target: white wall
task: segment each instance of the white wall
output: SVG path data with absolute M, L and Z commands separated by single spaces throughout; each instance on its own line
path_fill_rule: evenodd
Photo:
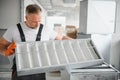
M 116 68 L 120 70 L 120 34 L 113 34 L 112 37 L 112 43 L 111 41 L 112 45 L 111 43 L 110 56 L 110 63 L 116 67 Z
M 111 47 L 111 42 L 112 34 L 102 34 L 104 35 L 98 34 L 93 34 L 92 36 L 91 34 L 91 38 L 94 43 L 95 47 L 99 53 L 100 54 L 103 56 L 105 62 L 110 63 L 110 47 L 111 49 L 110 45 Z
M 0 24 L 1 24 L 2 18 L 2 10 L 1 12 L 2 8 L 1 6 L 2 4 L 2 0 L 0 2 Z M 0 26 L 1 29 L 1 25 Z
M 120 0 L 116 0 L 117 2 L 117 7 L 116 11 L 117 9 L 116 14 L 116 29 L 114 30 L 116 30 L 112 37 L 112 41 L 111 50 L 110 48 L 111 51 L 111 55 L 110 53 L 111 56 L 110 63 L 116 67 L 118 69 L 119 69 L 120 72 Z
M 112 33 L 114 32 L 115 22 L 115 17 L 116 3 L 115 1 L 99 1 L 101 0 L 97 1 L 97 0 L 95 1 L 88 1 L 88 13 L 87 17 L 88 15 L 87 24 L 87 31 L 88 35 L 90 33 L 91 35 L 91 33 L 95 34 L 93 33 L 107 34 Z
M 66 18 L 65 17 L 57 16 L 48 16 L 47 19 L 47 26 L 50 30 L 53 29 L 54 29 L 54 24 L 61 24 L 61 25 L 65 30 L 66 24 Z
M 79 9 L 78 8 L 80 7 L 76 7 L 76 9 L 70 10 L 72 11 L 68 14 L 66 14 L 66 25 L 72 25 L 77 27 L 78 29 L 79 27 Z
M 6 29 L 10 27 L 12 25 L 13 25 L 17 24 L 20 20 L 20 0 L 0 0 L 0 28 L 2 29 Z
M 117 1 L 117 5 L 116 14 L 116 32 L 114 32 L 120 34 L 120 0 L 115 0 Z
M 80 31 L 81 32 L 87 34 L 107 34 L 111 33 L 110 34 L 114 32 L 115 22 L 115 16 L 116 4 L 114 0 L 84 0 L 80 2 L 80 29 L 79 27 Z
M 21 14 L 20 9 L 20 4 L 21 6 L 20 1 L 21 0 L 0 0 L 0 29 L 6 29 L 12 26 L 18 24 L 16 23 L 20 22 L 21 17 L 20 19 L 20 12 Z M 7 57 L 0 55 L 0 68 L 6 68 L 10 69 L 12 66 L 12 64 L 13 56 Z

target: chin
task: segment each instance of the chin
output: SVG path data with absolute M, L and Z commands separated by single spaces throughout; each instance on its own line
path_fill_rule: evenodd
M 30 28 L 34 29 L 38 27 L 37 26 L 33 27 Z

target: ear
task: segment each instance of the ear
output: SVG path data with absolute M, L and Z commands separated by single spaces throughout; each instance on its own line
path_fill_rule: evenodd
M 25 17 L 26 20 L 28 20 L 27 14 Z

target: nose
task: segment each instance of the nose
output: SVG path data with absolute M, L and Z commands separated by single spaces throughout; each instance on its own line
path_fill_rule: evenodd
M 35 25 L 38 26 L 40 25 L 40 22 L 35 22 Z

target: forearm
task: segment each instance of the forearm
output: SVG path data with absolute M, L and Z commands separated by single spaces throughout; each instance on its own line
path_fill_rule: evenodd
M 73 39 L 67 36 L 63 36 L 62 39 L 63 40 L 70 40 Z
M 64 35 L 57 35 L 55 39 L 56 40 L 70 40 L 73 39 L 69 37 Z
M 3 47 L 1 44 L 0 47 L 0 54 L 3 55 L 4 55 L 4 51 L 6 50 L 6 47 Z
M 8 47 L 11 43 L 4 39 L 5 38 L 0 38 L 0 54 L 3 54 L 4 56 L 4 53 L 7 49 Z

